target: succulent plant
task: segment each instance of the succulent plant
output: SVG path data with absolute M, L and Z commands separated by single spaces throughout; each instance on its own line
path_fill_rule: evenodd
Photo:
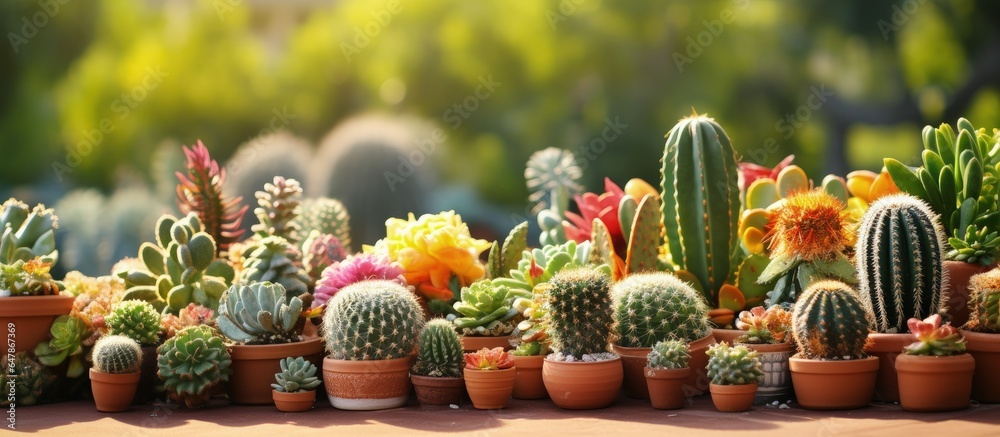
M 480 280 L 467 287 L 462 288 L 459 301 L 454 303 L 454 309 L 464 317 L 447 316 L 463 335 L 486 336 L 501 336 L 510 334 L 520 321 L 519 312 L 511 306 L 516 298 L 531 298 L 531 293 L 523 289 L 496 284 L 489 280 Z
M 269 236 L 261 239 L 250 249 L 249 255 L 247 255 L 238 279 L 241 282 L 271 282 L 281 284 L 286 292 L 286 299 L 309 294 L 312 282 L 301 266 L 301 254 L 296 246 L 281 237 L 275 236 Z
M 416 375 L 434 377 L 461 377 L 464 360 L 461 341 L 451 322 L 439 318 L 428 321 L 421 331 L 418 340 L 418 354 L 411 373 Z
M 858 293 L 845 284 L 837 281 L 821 281 L 814 284 L 803 293 L 795 304 L 792 313 L 792 332 L 801 357 L 808 359 L 844 360 L 865 358 L 864 346 L 867 340 L 869 331 L 869 316 L 858 297 Z
M 222 296 L 216 321 L 220 332 L 235 342 L 249 344 L 278 344 L 299 341 L 305 320 L 302 315 L 304 305 L 300 297 L 292 297 L 286 301 L 286 292 L 281 285 L 268 282 L 257 282 L 248 284 L 235 284 Z
M 344 205 L 338 200 L 324 197 L 305 199 L 300 206 L 301 211 L 294 223 L 304 235 L 308 235 L 313 231 L 317 231 L 322 234 L 332 235 L 338 239 L 345 250 L 350 253 L 351 240 L 350 216 Z
M 1000 269 L 992 269 L 990 271 L 972 276 L 969 281 L 970 297 L 969 303 L 970 317 L 965 329 L 978 332 L 1000 333 Z
M 229 380 L 231 358 L 223 340 L 213 328 L 202 325 L 185 328 L 158 347 L 158 375 L 171 398 L 179 402 L 183 402 L 188 408 L 198 408 L 207 403 L 214 387 Z
M 108 335 L 100 338 L 94 346 L 93 353 L 94 369 L 100 372 L 115 374 L 135 373 L 140 371 L 143 357 L 140 345 L 132 338 L 122 335 Z
M 158 343 L 158 336 L 161 326 L 161 316 L 152 305 L 145 301 L 133 300 L 119 302 L 113 307 L 111 313 L 105 320 L 110 334 L 126 336 L 144 346 L 151 346 Z
M 552 348 L 563 355 L 583 360 L 585 355 L 594 355 L 608 352 L 611 337 L 614 327 L 613 306 L 610 289 L 610 277 L 605 273 L 595 269 L 583 267 L 575 269 L 560 271 L 550 280 L 551 287 L 548 292 L 549 298 L 549 311 L 547 321 L 552 339 Z
M 906 333 L 907 321 L 910 317 L 923 318 L 944 310 L 946 296 L 943 292 L 946 279 L 942 267 L 944 249 L 943 232 L 936 216 L 924 202 L 910 195 L 901 194 L 882 197 L 870 206 L 864 217 L 860 228 L 856 252 L 856 261 L 861 301 L 866 311 L 872 314 L 872 330 L 882 333 Z
M 710 346 L 706 352 L 709 358 L 707 366 L 708 376 L 712 384 L 721 385 L 733 385 L 756 384 L 763 378 L 762 366 L 757 352 L 748 350 L 744 345 L 730 346 L 726 341 Z
M 42 296 L 59 294 L 61 285 L 53 280 L 50 273 L 51 263 L 40 258 L 34 258 L 26 262 L 19 259 L 10 264 L 0 264 L 0 297 L 9 296 Z
M 196 144 L 184 149 L 187 173 L 176 172 L 179 183 L 177 187 L 177 204 L 183 214 L 195 213 L 204 226 L 204 230 L 214 242 L 213 248 L 218 256 L 226 251 L 232 243 L 239 241 L 243 233 L 240 225 L 248 205 L 241 205 L 242 197 L 228 198 L 223 197 L 223 187 L 226 177 L 226 169 L 220 169 L 218 163 L 210 157 L 208 150 L 199 139 Z
M 791 328 L 791 313 L 780 306 L 776 306 L 766 309 L 762 306 L 757 306 L 748 311 L 741 311 L 736 322 L 736 328 L 747 331 L 733 342 L 739 344 L 775 344 L 783 342 L 787 339 L 787 333 Z
M 281 371 L 275 375 L 276 384 L 270 384 L 274 389 L 280 392 L 286 392 L 290 393 L 313 390 L 320 385 L 322 381 L 316 377 L 317 369 L 315 365 L 301 357 L 294 358 L 287 357 L 279 361 Z
M 495 348 L 484 348 L 477 351 L 464 354 L 465 360 L 465 368 L 475 370 L 502 370 L 512 368 L 515 364 L 512 357 L 500 346 Z
M 343 261 L 347 256 L 346 250 L 337 237 L 329 234 L 322 234 L 317 231 L 312 231 L 306 238 L 302 245 L 302 250 L 303 256 L 302 261 L 305 272 L 310 278 L 312 283 L 315 283 L 321 279 L 323 271 L 329 266 L 337 262 Z
M 13 360 L 13 362 L 7 361 L 0 375 L 0 385 L 7 395 L 0 397 L 0 405 L 7 407 L 16 402 L 16 406 L 27 406 L 39 404 L 47 400 L 58 387 L 59 378 L 51 368 L 40 364 L 31 358 L 27 352 L 20 352 L 4 360 Z M 13 392 L 13 397 L 8 395 Z
M 658 370 L 671 369 L 680 369 L 688 367 L 690 356 L 688 344 L 679 339 L 658 341 L 653 347 L 647 356 L 647 368 Z
M 548 355 L 550 347 L 551 339 L 548 333 L 547 319 L 548 311 L 548 290 L 552 287 L 548 282 L 534 286 L 531 299 L 523 298 L 517 298 L 511 306 L 522 315 L 523 319 L 517 326 L 513 334 L 519 342 L 512 354 L 518 356 L 527 356 Z
M 85 323 L 78 318 L 66 315 L 62 315 L 56 318 L 49 330 L 52 338 L 47 342 L 41 342 L 35 347 L 34 352 L 40 363 L 50 367 L 57 367 L 66 363 L 66 377 L 75 378 L 83 375 L 86 370 L 85 356 L 83 344 L 92 334 Z
M 191 302 L 188 306 L 179 310 L 177 315 L 169 314 L 163 315 L 161 319 L 161 329 L 165 334 L 166 339 L 174 336 L 179 332 L 187 327 L 203 325 L 216 328 L 215 312 L 208 308 Z
M 577 243 L 573 240 L 559 245 L 553 245 L 524 251 L 515 271 L 510 271 L 510 278 L 498 278 L 493 282 L 499 285 L 505 285 L 530 291 L 536 285 L 547 282 L 557 273 L 563 269 L 587 266 L 591 259 L 591 246 L 590 242 Z M 605 266 L 606 273 L 610 275 L 610 267 Z
M 424 321 L 422 310 L 415 296 L 404 286 L 390 280 L 366 280 L 345 287 L 330 300 L 324 314 L 322 330 L 324 340 L 332 358 L 340 360 L 377 360 L 402 358 L 413 352 Z
M 511 230 L 507 237 L 502 244 L 497 241 L 494 242 L 489 253 L 486 269 L 487 275 L 487 279 L 491 279 L 509 277 L 512 270 L 516 270 L 522 257 L 522 253 L 527 249 L 527 244 L 528 222 L 522 222 Z
M 580 212 L 579 215 L 569 211 L 565 212 L 566 219 L 564 223 L 565 233 L 568 239 L 581 243 L 589 240 L 593 232 L 594 221 L 598 220 L 606 227 L 613 246 L 618 253 L 623 253 L 627 242 L 624 232 L 623 227 L 631 226 L 631 220 L 626 223 L 621 223 L 620 208 L 626 196 L 625 192 L 609 178 L 605 178 L 604 182 L 605 192 L 599 194 L 588 192 L 574 197 L 576 205 Z
M 302 189 L 298 181 L 294 179 L 286 179 L 281 176 L 275 176 L 272 183 L 266 183 L 263 190 L 255 193 L 259 207 L 255 208 L 254 212 L 259 222 L 251 228 L 255 232 L 262 237 L 273 236 L 281 237 L 293 244 L 299 244 L 304 235 L 300 233 L 300 228 L 295 220 L 301 211 L 300 206 L 302 194 Z
M 29 210 L 28 205 L 14 198 L 10 198 L 0 206 L 0 264 L 10 264 L 18 260 L 26 262 L 37 257 L 42 257 L 44 261 L 55 263 L 58 258 L 54 235 L 58 225 L 58 218 L 52 209 L 46 209 L 43 204 L 39 204 Z
M 966 349 L 964 338 L 958 330 L 947 323 L 942 324 L 942 317 L 937 313 L 923 320 L 912 318 L 908 320 L 908 326 L 911 333 L 916 336 L 917 342 L 904 347 L 904 353 L 910 355 L 941 356 L 948 356 L 962 354 Z
M 563 225 L 570 198 L 584 189 L 579 183 L 582 172 L 572 152 L 565 150 L 551 147 L 533 153 L 526 164 L 525 177 L 529 194 L 529 201 L 533 205 L 531 213 L 537 214 L 537 221 L 541 229 L 540 242 L 542 246 L 564 244 L 567 240 Z
M 640 200 L 632 213 L 632 219 L 628 222 L 624 222 L 620 224 L 626 237 L 625 259 L 624 264 L 624 275 L 645 272 L 656 271 L 660 269 L 659 251 L 661 240 L 660 236 L 661 212 L 660 201 L 655 195 L 647 194 Z M 625 208 L 625 204 L 631 204 L 626 201 L 620 210 Z
M 314 292 L 314 300 L 312 306 L 316 308 L 325 304 L 343 288 L 354 283 L 371 279 L 382 279 L 394 281 L 404 286 L 408 286 L 403 274 L 404 270 L 400 264 L 392 262 L 386 257 L 382 255 L 367 253 L 359 253 L 351 255 L 342 261 L 334 263 L 323 271 L 323 276 L 316 284 Z
M 660 341 L 674 339 L 691 342 L 711 334 L 711 327 L 707 317 L 708 309 L 702 298 L 693 288 L 673 275 L 667 272 L 632 274 L 611 286 L 611 293 L 614 300 L 617 339 L 616 344 L 623 347 L 648 348 Z

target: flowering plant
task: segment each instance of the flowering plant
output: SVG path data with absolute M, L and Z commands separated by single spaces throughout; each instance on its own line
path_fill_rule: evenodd
M 784 342 L 788 338 L 786 334 L 791 326 L 791 313 L 778 306 L 766 309 L 762 306 L 757 306 L 748 311 L 741 311 L 735 324 L 737 329 L 746 330 L 746 334 L 737 339 L 736 343 L 759 344 L 775 344 Z
M 354 254 L 342 261 L 335 262 L 323 270 L 321 278 L 317 282 L 314 294 L 313 309 L 323 305 L 344 287 L 363 280 L 376 279 L 382 279 L 391 280 L 405 286 L 408 284 L 403 274 L 404 270 L 401 264 L 390 261 L 387 256 L 371 253 Z
M 484 348 L 478 351 L 469 353 L 465 353 L 466 369 L 479 370 L 501 370 L 511 368 L 515 365 L 513 359 L 502 347 L 497 347 L 492 349 Z
M 909 355 L 919 355 L 942 356 L 957 355 L 965 352 L 966 346 L 964 339 L 957 329 L 948 324 L 942 325 L 942 318 L 939 314 L 935 314 L 922 321 L 916 318 L 910 318 L 907 324 L 911 333 L 915 335 L 918 341 L 904 348 L 904 352 Z

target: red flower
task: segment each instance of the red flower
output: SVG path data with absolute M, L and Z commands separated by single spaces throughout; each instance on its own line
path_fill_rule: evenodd
M 619 206 L 626 193 L 609 178 L 605 178 L 605 193 L 598 195 L 594 193 L 585 193 L 574 198 L 580 214 L 566 211 L 566 217 L 570 223 L 564 223 L 564 227 L 567 238 L 580 243 L 591 240 L 592 224 L 595 218 L 600 219 L 607 228 L 617 253 L 623 253 L 626 244 L 619 221 Z

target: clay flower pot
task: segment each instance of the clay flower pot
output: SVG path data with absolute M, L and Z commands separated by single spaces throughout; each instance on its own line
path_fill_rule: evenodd
M 951 325 L 957 327 L 963 326 L 968 321 L 969 315 L 968 303 L 969 299 L 969 280 L 971 276 L 991 270 L 995 266 L 984 266 L 980 264 L 957 261 L 943 261 L 942 266 L 948 280 L 947 285 L 942 292 L 947 298 L 947 312 L 951 319 Z
M 316 390 L 300 391 L 291 393 L 278 391 L 272 389 L 272 396 L 275 407 L 280 411 L 285 412 L 300 412 L 310 410 L 313 406 L 316 396 Z
M 623 369 L 623 386 L 626 397 L 637 399 L 649 399 L 650 396 L 648 391 L 645 372 L 647 357 L 652 348 L 641 348 L 623 347 L 616 345 L 612 345 L 612 351 L 621 357 Z
M 323 364 L 319 361 L 322 357 L 323 345 L 319 338 L 299 342 L 283 344 L 267 345 L 234 345 L 230 346 L 232 373 L 226 386 L 228 397 L 232 403 L 246 405 L 270 405 L 273 401 L 271 384 L 275 374 L 281 371 L 279 361 L 284 358 L 302 356 L 318 367 Z
M 440 405 L 459 404 L 466 390 L 465 385 L 464 378 L 460 377 L 434 377 L 415 375 L 411 374 L 410 377 L 418 402 L 423 405 Z
M 900 398 L 900 404 L 904 410 L 920 412 L 934 412 L 953 411 L 968 408 L 973 381 L 973 372 L 976 367 L 973 357 L 967 353 L 953 356 L 920 356 L 903 354 L 897 357 L 895 364 L 898 374 Z
M 521 356 L 513 355 L 516 372 L 514 387 L 512 395 L 513 399 L 531 400 L 548 398 L 548 394 L 545 388 L 542 376 L 542 367 L 545 357 L 540 355 L 536 356 Z
M 973 378 L 973 385 L 971 398 L 983 403 L 1000 403 L 1000 353 L 1000 334 L 990 334 L 964 331 L 960 331 L 966 341 L 966 351 L 974 358 L 976 369 Z
M 351 410 L 376 410 L 400 407 L 406 404 L 410 389 L 409 371 L 413 364 L 415 356 L 411 355 L 403 358 L 384 360 L 354 361 L 324 358 L 322 366 L 325 387 L 331 405 L 338 409 Z
M 33 351 L 38 344 L 47 339 L 51 325 L 58 316 L 70 314 L 75 298 L 71 296 L 55 295 L 53 296 L 15 296 L 0 298 L 0 324 L 8 335 L 13 333 L 15 353 Z M 10 323 L 14 325 L 13 331 L 9 329 Z
M 757 390 L 758 384 L 726 385 L 720 385 L 712 383 L 710 387 L 711 398 L 717 410 L 723 412 L 741 412 L 749 410 L 752 406 Z
M 558 407 L 566 409 L 594 409 L 607 407 L 614 402 L 621 388 L 623 380 L 623 369 L 620 356 L 610 360 L 591 362 L 574 362 L 556 361 L 545 358 L 542 369 L 543 381 L 549 396 Z
M 895 366 L 895 361 L 902 352 L 904 347 L 916 342 L 916 337 L 911 333 L 899 334 L 889 334 L 869 333 L 870 347 L 865 351 L 879 359 L 879 367 L 875 390 L 874 400 L 884 402 L 899 402 L 899 388 Z
M 690 343 L 689 348 L 690 359 L 688 365 L 692 370 L 688 383 L 692 395 L 701 395 L 707 393 L 709 388 L 709 380 L 706 369 L 708 362 L 707 349 L 712 345 L 716 344 L 716 339 L 711 333 L 708 336 Z
M 511 368 L 499 370 L 481 370 L 464 368 L 465 385 L 471 401 L 476 409 L 501 409 L 506 407 L 513 391 L 516 372 L 516 368 Z
M 683 407 L 687 398 L 685 387 L 689 379 L 691 368 L 671 369 L 651 369 L 644 366 L 644 375 L 648 388 L 648 394 L 653 408 L 658 409 L 678 409 Z
M 462 336 L 461 339 L 463 350 L 466 353 L 478 351 L 484 348 L 491 349 L 498 347 L 502 347 L 506 351 L 511 349 L 510 340 L 510 336 L 482 336 L 478 337 L 474 336 Z
M 789 399 L 793 393 L 791 374 L 789 368 L 789 359 L 793 353 L 793 348 L 789 342 L 774 344 L 740 344 L 753 351 L 757 351 L 764 373 L 763 378 L 758 387 L 754 403 L 758 405 L 766 404 L 775 401 L 783 402 Z
M 109 413 L 120 412 L 128 410 L 134 398 L 140 377 L 140 372 L 120 374 L 104 373 L 91 368 L 89 373 L 94 400 L 98 411 Z
M 794 391 L 799 405 L 806 409 L 815 410 L 842 410 L 862 408 L 869 404 L 874 393 L 876 377 L 880 364 L 879 358 L 875 357 L 853 360 L 814 360 L 791 357 L 789 362 Z

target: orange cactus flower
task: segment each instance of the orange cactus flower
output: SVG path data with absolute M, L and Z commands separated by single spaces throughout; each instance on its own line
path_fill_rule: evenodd
M 502 347 L 497 347 L 492 349 L 484 348 L 478 351 L 465 354 L 466 368 L 476 370 L 500 370 L 510 368 L 514 366 L 514 361 Z

